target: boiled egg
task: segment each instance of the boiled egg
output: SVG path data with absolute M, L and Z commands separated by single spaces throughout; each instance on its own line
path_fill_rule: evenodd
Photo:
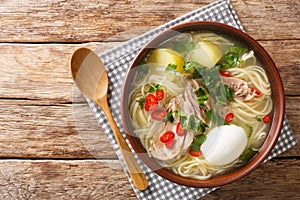
M 203 157 L 210 163 L 216 165 L 225 165 L 230 163 L 237 159 L 243 152 L 247 146 L 248 140 L 246 133 L 244 129 L 238 126 L 234 125 L 222 125 L 224 126 L 219 126 L 212 129 L 208 132 L 207 137 L 204 143 L 202 144 L 201 149 Z

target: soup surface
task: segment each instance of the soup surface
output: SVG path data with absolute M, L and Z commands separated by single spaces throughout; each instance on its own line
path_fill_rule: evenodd
M 270 84 L 265 72 L 256 59 L 253 51 L 244 47 L 234 41 L 217 34 L 208 32 L 190 32 L 188 33 L 180 33 L 158 47 L 151 50 L 143 62 L 134 68 L 135 72 L 133 83 L 133 89 L 130 95 L 129 109 L 135 135 L 139 138 L 150 156 L 156 159 L 163 166 L 182 176 L 205 180 L 244 164 L 258 151 L 267 135 L 271 118 L 272 104 Z

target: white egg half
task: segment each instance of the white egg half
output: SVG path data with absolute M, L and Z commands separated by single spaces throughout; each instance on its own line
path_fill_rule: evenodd
M 242 153 L 245 149 L 247 145 L 248 139 L 246 133 L 243 128 L 235 125 L 225 125 L 219 126 L 214 128 L 208 132 L 207 137 L 205 141 L 201 146 L 201 150 L 204 157 L 209 163 L 216 165 L 225 165 L 230 163 L 237 159 Z

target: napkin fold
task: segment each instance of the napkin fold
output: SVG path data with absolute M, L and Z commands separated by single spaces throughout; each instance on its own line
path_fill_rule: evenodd
M 190 21 L 200 21 L 202 20 L 219 22 L 227 24 L 239 29 L 244 30 L 229 0 L 220 0 L 193 11 L 175 19 L 163 25 L 132 39 L 121 45 L 103 53 L 99 56 L 103 61 L 107 71 L 109 79 L 109 94 L 108 98 L 111 111 L 116 122 L 139 164 L 146 175 L 149 182 L 149 187 L 144 191 L 140 191 L 135 188 L 130 177 L 128 175 L 128 171 L 125 166 L 119 149 L 109 125 L 103 113 L 94 102 L 87 98 L 86 99 L 91 109 L 117 154 L 131 184 L 138 198 L 145 200 L 161 200 L 165 199 L 180 200 L 197 199 L 217 189 L 218 188 L 195 188 L 183 186 L 177 184 L 169 181 L 159 176 L 144 164 L 138 157 L 133 150 L 123 130 L 121 121 L 120 104 L 120 100 L 121 90 L 126 72 L 132 61 L 140 49 L 155 36 L 168 28 L 180 23 Z M 285 118 L 280 137 L 276 145 L 266 161 L 294 146 L 297 142 L 293 134 L 290 126 L 286 117 Z

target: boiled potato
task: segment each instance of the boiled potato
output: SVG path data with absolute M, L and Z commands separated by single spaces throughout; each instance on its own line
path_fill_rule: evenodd
M 169 63 L 170 64 L 174 64 L 177 65 L 176 71 L 183 73 L 184 71 L 183 69 L 184 59 L 181 54 L 180 54 L 173 50 L 168 48 L 161 48 L 153 50 L 147 60 L 148 63 L 156 63 L 163 66 L 167 67 Z
M 220 49 L 215 45 L 209 42 L 199 42 L 199 47 L 188 54 L 187 59 L 190 61 L 198 62 L 200 64 L 209 68 L 210 68 L 214 67 L 217 62 L 221 59 L 223 55 L 221 49 Z

